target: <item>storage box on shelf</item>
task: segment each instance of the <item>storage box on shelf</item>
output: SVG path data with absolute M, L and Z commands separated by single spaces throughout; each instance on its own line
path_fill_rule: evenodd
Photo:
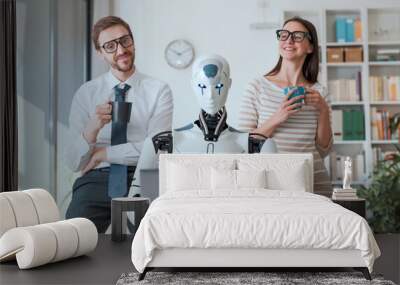
M 344 49 L 341 47 L 328 47 L 327 50 L 327 62 L 332 63 L 344 62 Z
M 361 63 L 363 60 L 363 48 L 360 46 L 350 46 L 352 47 L 346 46 L 348 47 L 327 47 L 327 62 L 331 63 L 350 62 L 357 62 Z
M 344 54 L 345 62 L 362 62 L 363 60 L 363 48 L 361 47 L 345 47 L 344 50 Z

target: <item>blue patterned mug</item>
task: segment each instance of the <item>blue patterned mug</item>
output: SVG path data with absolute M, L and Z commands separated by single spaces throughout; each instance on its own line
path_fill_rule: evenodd
M 306 91 L 304 87 L 300 86 L 289 86 L 285 88 L 284 89 L 284 94 L 287 95 L 290 91 L 295 90 L 288 98 L 288 100 L 292 99 L 293 97 L 297 97 L 302 95 L 306 95 Z M 304 103 L 304 98 L 297 100 L 292 104 L 297 103 Z M 299 107 L 295 109 L 298 109 L 302 107 Z

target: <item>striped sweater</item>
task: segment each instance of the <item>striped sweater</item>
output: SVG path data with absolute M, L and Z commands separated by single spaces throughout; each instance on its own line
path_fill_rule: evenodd
M 327 148 L 320 147 L 315 141 L 317 129 L 317 121 L 319 113 L 315 108 L 311 106 L 303 105 L 301 111 L 289 117 L 287 121 L 281 124 L 275 131 L 273 135 L 275 141 L 279 152 L 283 153 L 298 152 L 312 152 L 314 160 L 314 192 L 322 195 L 331 196 L 331 184 L 330 179 L 324 164 L 323 159 L 330 151 L 332 144 L 332 138 Z M 260 77 L 249 84 L 242 101 L 239 116 L 239 128 L 244 131 L 248 132 L 258 127 L 275 113 L 279 107 L 284 97 L 283 89 L 264 77 Z M 330 107 L 330 103 L 326 90 L 320 83 L 316 83 L 311 87 L 318 91 L 325 99 Z

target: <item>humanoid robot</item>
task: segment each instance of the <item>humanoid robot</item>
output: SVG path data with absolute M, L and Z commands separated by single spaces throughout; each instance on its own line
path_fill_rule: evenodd
M 227 125 L 227 112 L 225 106 L 228 94 L 232 81 L 230 77 L 230 70 L 228 62 L 222 57 L 217 55 L 200 56 L 194 63 L 192 69 L 192 78 L 191 85 L 201 109 L 200 108 L 199 119 L 183 127 L 170 131 L 163 132 L 145 140 L 144 144 L 135 174 L 134 184 L 139 185 L 140 170 L 145 169 L 158 168 L 158 153 L 164 153 L 257 153 L 261 152 L 268 153 L 278 152 L 274 140 L 260 134 L 241 132 Z

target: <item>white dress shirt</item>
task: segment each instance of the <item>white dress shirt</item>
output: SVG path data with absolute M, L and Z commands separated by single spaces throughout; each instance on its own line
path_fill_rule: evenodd
M 142 148 L 144 140 L 149 136 L 151 137 L 159 132 L 171 130 L 172 126 L 173 104 L 173 99 L 171 90 L 167 84 L 151 77 L 140 73 L 136 70 L 134 73 L 125 83 L 131 86 L 125 97 L 125 102 L 132 102 L 132 108 L 130 120 L 127 126 L 127 143 L 111 146 L 111 122 L 103 126 L 98 134 L 96 143 L 90 146 L 83 136 L 83 131 L 91 117 L 95 115 L 97 105 L 106 103 L 108 100 L 115 101 L 115 94 L 113 88 L 117 85 L 122 83 L 110 71 L 93 80 L 87 82 L 80 87 L 73 98 L 69 120 L 69 127 L 70 141 L 65 154 L 65 158 L 68 165 L 73 171 L 81 171 L 87 164 L 95 147 L 106 147 L 107 157 L 107 161 L 100 163 L 97 167 L 107 167 L 112 163 L 128 165 L 136 165 L 138 161 Z

